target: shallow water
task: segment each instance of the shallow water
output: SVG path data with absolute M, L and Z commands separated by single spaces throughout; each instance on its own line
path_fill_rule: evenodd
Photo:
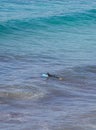
M 96 28 L 96 4 L 95 0 L 92 1 L 88 0 L 83 1 L 81 0 L 70 0 L 66 1 L 56 0 L 48 1 L 50 0 L 22 0 L 24 1 L 16 0 L 0 0 L 0 129 L 4 130 L 8 129 L 9 130 L 59 130 L 96 130 L 96 50 Z M 55 78 L 45 78 L 41 75 L 48 72 L 54 74 L 63 78 L 64 80 L 59 80 Z

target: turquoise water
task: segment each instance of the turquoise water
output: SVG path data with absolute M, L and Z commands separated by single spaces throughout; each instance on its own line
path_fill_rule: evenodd
M 96 130 L 96 1 L 94 0 L 90 1 L 90 0 L 47 0 L 0 0 L 0 129 L 19 130 L 82 130 Z M 48 72 L 63 77 L 64 79 L 62 82 L 57 79 L 51 78 L 47 79 L 42 77 L 42 74 Z

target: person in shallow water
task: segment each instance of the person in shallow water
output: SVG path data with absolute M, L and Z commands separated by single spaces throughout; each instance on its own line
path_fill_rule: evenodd
M 64 80 L 64 78 L 60 77 L 59 76 L 48 73 L 44 74 L 42 74 L 43 77 L 48 78 L 52 78 L 50 77 L 55 78 L 60 80 Z

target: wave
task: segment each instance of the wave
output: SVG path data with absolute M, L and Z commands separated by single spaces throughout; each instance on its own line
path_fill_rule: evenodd
M 46 95 L 46 91 L 40 89 L 39 86 L 35 85 L 29 86 L 24 85 L 26 86 L 12 85 L 6 85 L 1 87 L 0 85 L 1 92 L 0 90 L 0 98 L 5 99 L 11 99 L 9 98 L 16 99 L 36 99 L 36 100 L 40 98 L 42 98 Z
M 47 30 L 53 29 L 57 27 L 62 27 L 62 26 L 66 27 L 81 26 L 85 26 L 85 25 L 87 26 L 91 24 L 93 25 L 94 24 L 95 26 L 96 18 L 96 9 L 92 9 L 87 11 L 80 13 L 82 12 L 76 13 L 77 12 L 70 14 L 65 14 L 67 15 L 62 14 L 53 16 L 45 17 L 30 18 L 18 19 L 13 20 L 13 19 L 6 21 L 4 21 L 0 22 L 0 34 L 12 34 L 19 31 L 24 32 L 35 32 L 39 30 L 44 30 L 49 29 Z
M 74 70 L 79 73 L 81 72 L 82 74 L 82 72 L 85 73 L 92 73 L 96 74 L 96 65 L 87 65 L 89 66 L 79 67 L 75 67 Z
M 95 89 L 94 85 L 95 87 L 96 85 L 96 65 L 86 65 L 82 66 L 77 66 L 70 68 L 65 69 L 67 70 L 62 70 L 58 72 L 57 71 L 58 78 L 59 76 L 63 78 L 65 80 L 62 80 L 64 84 L 68 84 L 77 88 L 79 88 L 77 87 L 85 89 L 88 88 Z
M 90 65 L 88 66 L 77 66 L 70 68 L 66 68 L 65 70 L 61 70 L 61 72 L 57 72 L 58 75 L 64 77 L 64 80 L 62 81 L 60 81 L 57 79 L 50 78 L 46 80 L 39 77 L 34 77 L 34 80 L 32 77 L 28 76 L 27 78 L 23 77 L 20 75 L 21 78 L 25 78 L 22 81 L 24 80 L 24 84 L 20 83 L 19 85 L 17 81 L 17 85 L 16 82 L 16 81 L 10 85 L 8 84 L 6 84 L 6 86 L 4 81 L 4 85 L 0 85 L 0 98 L 6 100 L 7 98 L 7 100 L 12 98 L 12 100 L 15 99 L 24 99 L 29 100 L 29 99 L 41 101 L 46 101 L 51 99 L 54 98 L 60 97 L 71 98 L 71 99 L 77 97 L 85 97 L 86 99 L 91 97 L 91 99 L 95 100 L 94 98 L 96 94 L 95 95 L 96 87 L 96 65 Z M 29 83 L 27 85 L 26 83 L 27 79 Z M 11 78 L 8 74 L 7 73 L 8 78 Z M 17 72 L 18 74 L 18 70 L 17 68 Z M 12 79 L 10 81 L 14 79 L 12 78 Z M 30 84 L 31 82 L 31 86 Z

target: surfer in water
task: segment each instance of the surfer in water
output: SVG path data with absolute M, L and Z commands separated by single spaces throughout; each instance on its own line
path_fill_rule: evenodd
M 59 80 L 64 80 L 64 78 L 60 77 L 59 76 L 48 73 L 44 74 L 42 74 L 43 77 L 48 78 L 55 78 Z

